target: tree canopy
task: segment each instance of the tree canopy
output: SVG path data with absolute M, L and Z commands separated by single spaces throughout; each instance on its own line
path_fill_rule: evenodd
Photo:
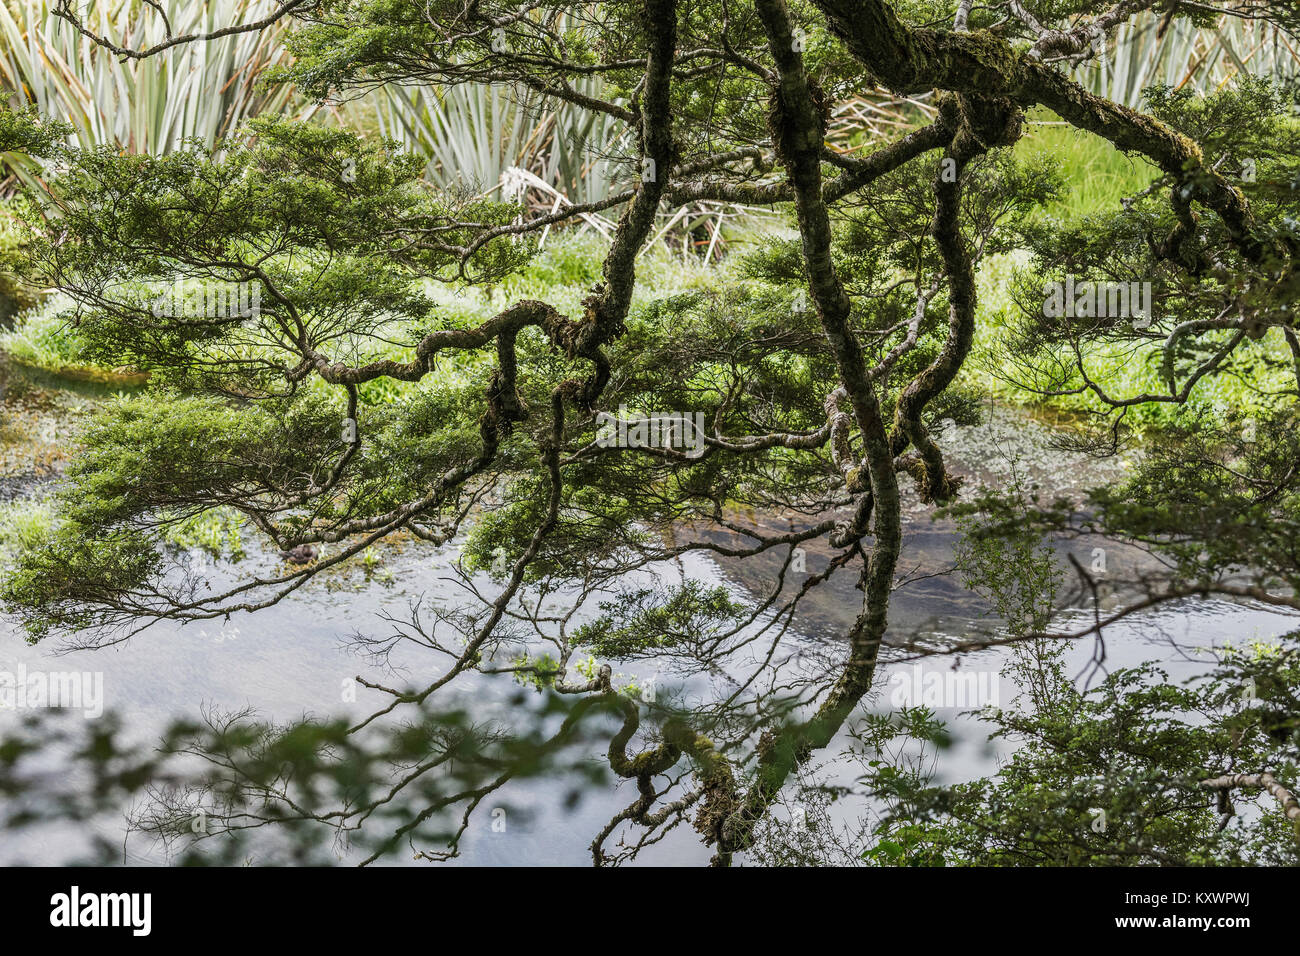
M 1296 3 L 1111 0 L 615 0 L 551 3 L 288 0 L 277 12 L 294 59 L 272 77 L 322 99 L 347 99 L 379 86 L 491 84 L 622 124 L 619 188 L 607 198 L 539 211 L 502 192 L 432 189 L 419 159 L 350 129 L 265 115 L 227 139 L 160 156 L 69 146 L 63 132 L 30 113 L 0 112 L 0 148 L 44 156 L 59 172 L 25 200 L 24 271 L 69 297 L 68 318 L 98 362 L 148 370 L 150 390 L 107 407 L 91 425 L 61 487 L 58 527 L 3 583 L 3 601 L 37 640 L 57 635 L 91 646 L 122 641 L 159 619 L 204 621 L 268 607 L 376 543 L 397 535 L 461 544 L 473 604 L 396 625 L 430 652 L 430 670 L 408 688 L 371 687 L 389 701 L 360 724 L 194 728 L 179 749 L 208 754 L 231 832 L 276 822 L 358 829 L 399 793 L 414 806 L 375 842 L 377 857 L 408 841 L 438 859 L 485 796 L 511 776 L 540 773 L 574 734 L 600 738 L 612 776 L 635 782 L 638 796 L 591 844 L 596 863 L 618 861 L 687 820 L 723 865 L 757 845 L 775 803 L 844 731 L 861 734 L 875 753 L 896 733 L 937 739 L 923 714 L 904 711 L 893 724 L 856 723 L 886 644 L 922 657 L 1013 644 L 1045 688 L 1035 713 L 1002 712 L 1003 733 L 1030 741 L 999 778 L 948 789 L 915 774 L 868 770 L 863 784 L 895 808 L 874 851 L 882 862 L 1296 862 L 1297 643 L 1227 662 L 1212 680 L 1186 688 L 1122 671 L 1087 693 L 1071 689 L 1051 648 L 1175 599 L 1217 594 L 1300 610 L 1300 275 L 1300 129 L 1295 85 L 1251 75 L 1211 95 L 1157 86 L 1138 110 L 1091 93 L 1071 75 L 1136 16 L 1209 25 L 1226 15 L 1300 29 Z M 965 379 L 980 316 L 977 271 L 992 255 L 1027 251 L 1013 284 L 1019 309 L 997 373 L 1045 396 L 1089 395 L 1095 403 L 1077 442 L 1092 455 L 1117 453 L 1138 408 L 1185 405 L 1198 388 L 1261 362 L 1255 343 L 1284 340 L 1295 367 L 1253 426 L 1180 415 L 1123 484 L 1097 489 L 1084 510 L 1012 487 L 974 494 L 949 467 L 944 422 L 976 422 L 980 401 Z M 778 209 L 794 228 L 745 256 L 743 281 L 634 306 L 640 251 L 655 238 L 660 213 L 705 199 Z M 891 600 L 908 568 L 907 497 L 967 522 L 969 589 L 992 593 L 1001 621 L 961 646 L 922 647 L 890 621 Z M 618 223 L 580 309 L 520 296 L 484 322 L 465 322 L 430 292 L 439 284 L 505 287 L 535 252 L 534 235 L 608 210 Z M 1068 223 L 1043 212 L 1069 188 L 1059 161 L 1015 152 L 1031 117 L 1048 115 L 1146 163 L 1148 186 L 1116 208 Z M 211 590 L 164 546 L 167 528 L 215 509 L 233 509 L 276 550 L 321 556 Z M 1065 576 L 1045 569 L 1039 541 L 1095 531 L 1138 543 L 1162 569 L 1127 582 L 1127 601 L 1080 626 L 1061 626 L 1053 612 L 1096 596 L 1097 577 L 1076 563 Z M 876 87 L 932 102 L 927 121 L 863 153 L 827 142 L 832 103 Z M 437 709 L 438 692 L 467 673 L 511 675 L 545 692 L 503 736 Z M 862 600 L 834 655 L 809 663 L 790 655 L 791 625 L 802 602 L 843 568 L 857 573 Z M 694 555 L 776 561 L 767 597 L 750 605 L 692 579 L 665 585 L 652 569 Z M 721 692 L 706 701 L 644 701 L 614 679 L 619 662 L 654 658 L 681 675 L 717 676 Z M 1159 345 L 1163 390 L 1113 394 L 1094 372 L 1098 349 Z M 600 441 L 603 420 L 699 413 L 700 445 Z M 1224 830 L 1236 793 L 1273 793 L 1259 775 L 1289 783 L 1254 828 Z M 118 56 L 146 58 L 212 37 L 196 34 L 141 48 L 122 37 L 92 37 Z M 1097 805 L 1145 822 L 1118 838 L 1077 822 Z M 336 784 L 305 799 L 282 768 L 290 757 Z M 605 845 L 623 825 L 637 831 L 630 851 Z M 562 715 L 558 733 L 542 734 L 536 708 Z M 795 517 L 780 529 L 751 516 L 775 511 Z M 828 555 L 823 570 L 803 571 L 810 548 Z M 358 778 L 400 765 L 387 787 Z M 166 831 L 167 805 L 142 824 Z M 1258 706 L 1235 706 L 1248 679 Z M 86 31 L 72 2 L 59 15 Z M 235 290 L 213 309 L 212 286 Z

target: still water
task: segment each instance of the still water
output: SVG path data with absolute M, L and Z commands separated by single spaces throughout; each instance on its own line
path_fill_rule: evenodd
M 0 670 L 102 672 L 106 706 L 123 714 L 135 742 L 150 744 L 164 725 L 179 717 L 198 718 L 204 706 L 230 711 L 249 708 L 270 719 L 371 713 L 388 699 L 359 687 L 355 704 L 346 702 L 341 689 L 357 676 L 383 684 L 421 683 L 441 661 L 400 650 L 393 662 L 408 669 L 404 680 L 357 655 L 346 642 L 355 633 L 386 634 L 385 614 L 402 618 L 413 601 L 453 606 L 465 598 L 449 573 L 456 547 L 411 544 L 387 553 L 377 576 L 359 569 L 308 585 L 267 611 L 181 627 L 162 621 L 119 647 L 73 651 L 53 640 L 29 647 L 11 621 L 0 620 Z M 587 790 L 576 807 L 567 806 L 568 782 L 535 779 L 505 788 L 491 802 L 511 809 L 505 831 L 493 830 L 490 808 L 481 808 L 462 841 L 460 858 L 448 865 L 590 865 L 589 842 L 606 821 L 636 797 L 632 784 Z M 1108 668 L 1157 660 L 1178 680 L 1210 668 L 1215 646 L 1277 636 L 1300 627 L 1295 616 L 1216 600 L 1182 602 L 1111 627 L 1105 635 Z M 1021 415 L 998 412 L 988 423 L 950 436 L 957 469 L 982 482 L 1006 481 L 1012 472 L 1066 492 L 1120 476 L 1123 463 L 1081 465 L 1050 449 L 1050 429 Z M 933 522 L 918 506 L 909 517 L 905 574 L 911 580 L 897 592 L 890 623 L 896 632 L 961 637 L 970 620 L 986 611 L 951 575 L 929 574 L 950 567 L 956 535 L 951 525 Z M 850 573 L 829 582 L 799 616 L 788 650 L 816 652 L 837 644 L 861 602 Z M 995 772 L 1006 744 L 990 745 L 985 725 L 959 708 L 938 709 L 954 730 L 955 744 L 938 762 L 938 781 L 953 782 Z M 758 560 L 735 566 L 695 557 L 654 570 L 662 579 L 689 577 L 728 588 L 739 601 L 764 593 L 776 569 Z M 508 676 L 485 677 L 471 672 L 438 692 L 444 704 L 465 707 L 479 722 L 506 715 L 519 688 Z M 62 827 L 6 836 L 0 846 L 0 865 L 24 861 L 49 865 L 72 857 L 84 843 L 85 829 Z M 712 853 L 683 825 L 637 857 L 639 863 L 700 864 Z M 887 710 L 891 692 L 914 681 L 913 664 L 886 656 L 870 707 Z M 1016 689 L 1000 675 L 1007 651 L 991 650 L 963 656 L 961 666 L 991 676 L 1003 705 L 1010 703 Z M 1084 561 L 1104 547 L 1113 574 L 1138 565 L 1144 558 L 1113 542 L 1078 540 L 1067 545 Z M 211 569 L 215 589 L 221 581 L 274 568 L 279 559 L 250 549 L 250 556 L 234 567 L 219 565 Z M 165 863 L 160 849 L 137 836 L 127 841 L 123 859 L 132 865 Z M 657 677 L 661 687 L 672 686 L 673 677 L 633 664 L 616 668 L 624 679 Z M 1069 649 L 1070 666 L 1084 679 L 1094 648 L 1092 642 Z M 121 843 L 124 827 L 121 818 L 95 820 L 93 828 Z M 708 685 L 695 678 L 679 689 L 688 694 L 708 694 Z M 0 733 L 13 728 L 20 714 L 0 710 Z M 852 779 L 852 766 L 832 762 L 826 773 Z M 924 670 L 949 670 L 952 662 L 935 658 Z M 410 863 L 410 854 L 398 852 L 388 863 Z M 832 758 L 846 743 L 838 740 L 826 753 Z M 808 570 L 816 570 L 817 554 L 810 554 Z M 341 850 L 340 863 L 356 859 Z

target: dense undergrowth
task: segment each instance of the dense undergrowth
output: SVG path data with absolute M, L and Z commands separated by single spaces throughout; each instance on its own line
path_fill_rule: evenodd
M 1142 159 L 1122 154 L 1094 135 L 1070 127 L 1040 111 L 1015 149 L 1017 158 L 1026 162 L 1049 158 L 1067 175 L 1060 197 L 1041 208 L 1038 219 L 1065 224 L 1118 208 L 1125 199 L 1139 194 L 1151 183 L 1155 170 Z M 429 282 L 426 290 L 449 325 L 476 325 L 519 299 L 542 299 L 569 315 L 580 314 L 583 299 L 598 280 L 606 241 L 591 231 L 552 234 L 523 269 L 495 285 L 472 287 Z M 1013 294 L 1018 269 L 1029 263 L 1025 253 L 986 256 L 978 272 L 981 314 L 973 362 L 966 367 L 964 384 L 1000 401 L 1072 414 L 1100 410 L 1103 406 L 1089 393 L 1047 396 L 1033 383 L 1006 374 L 1003 343 L 1014 327 L 1018 307 Z M 56 294 L 33 306 L 29 289 L 24 309 L 0 335 L 0 349 L 14 362 L 51 373 L 118 383 L 133 383 L 141 370 L 131 367 L 107 367 L 93 362 L 66 311 L 67 302 Z M 1234 363 L 1200 383 L 1187 406 L 1191 412 L 1219 418 L 1247 415 L 1276 401 L 1290 372 L 1290 356 L 1281 334 L 1276 331 L 1238 351 Z M 756 247 L 773 228 L 771 218 L 757 221 L 730 243 L 730 255 L 719 264 L 709 264 L 664 245 L 648 247 L 639 260 L 640 279 L 632 321 L 652 303 L 687 291 L 753 282 L 742 267 L 747 251 Z M 1149 340 L 1136 345 L 1110 346 L 1089 357 L 1090 374 L 1112 395 L 1162 391 L 1159 341 Z M 409 385 L 384 379 L 363 386 L 362 403 L 380 405 L 399 401 L 430 384 Z M 1124 425 L 1140 432 L 1167 423 L 1180 412 L 1175 405 L 1149 403 L 1134 409 Z M 392 329 L 392 343 L 378 348 L 374 357 L 406 358 L 402 339 L 409 330 Z M 446 387 L 471 369 L 443 362 L 438 369 L 439 387 Z M 0 253 L 13 257 L 17 252 L 12 230 L 6 230 L 0 217 Z

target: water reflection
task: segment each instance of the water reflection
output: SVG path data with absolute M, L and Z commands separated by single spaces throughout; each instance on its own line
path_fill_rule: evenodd
M 76 650 L 54 641 L 28 647 L 11 622 L 0 621 L 0 669 L 102 671 L 108 706 L 125 714 L 133 741 L 149 745 L 164 725 L 178 717 L 198 718 L 205 704 L 229 711 L 247 708 L 281 722 L 305 716 L 367 715 L 388 699 L 351 684 L 354 677 L 392 685 L 395 675 L 351 651 L 346 639 L 357 632 L 380 634 L 384 615 L 401 618 L 413 602 L 462 604 L 466 597 L 449 572 L 457 549 L 410 542 L 385 553 L 381 577 L 370 576 L 360 565 L 306 586 L 267 611 L 185 626 L 161 621 L 126 644 L 99 650 Z M 590 864 L 589 844 L 597 831 L 635 796 L 632 783 L 586 792 L 575 808 L 568 809 L 569 782 L 532 779 L 494 794 L 493 807 L 510 807 L 508 827 L 496 829 L 490 807 L 477 815 L 461 844 L 461 863 L 485 865 Z M 1295 628 L 1297 619 L 1273 611 L 1215 600 L 1183 601 L 1107 629 L 1105 666 L 1113 668 L 1160 660 L 1175 681 L 1212 667 L 1214 649 L 1231 640 L 1266 639 Z M 961 638 L 970 621 L 990 612 L 950 574 L 956 537 L 951 523 L 932 521 L 917 510 L 907 529 L 905 576 L 891 611 L 892 634 Z M 1124 465 L 1082 466 L 1051 451 L 1047 428 L 1008 412 L 962 438 L 959 468 L 984 481 L 1005 480 L 998 463 L 1012 461 L 1058 491 L 1079 491 L 1090 480 L 1114 480 Z M 789 641 L 792 653 L 831 657 L 861 601 L 853 571 L 839 573 L 802 608 Z M 781 559 L 775 555 L 739 562 L 697 557 L 646 572 L 725 585 L 736 598 L 752 601 L 770 588 Z M 956 744 L 940 761 L 939 781 L 953 782 L 995 772 L 1001 752 L 987 741 L 987 726 L 949 706 L 938 713 L 953 722 Z M 480 721 L 508 717 L 518 686 L 508 677 L 488 677 L 470 672 L 438 692 L 447 706 L 466 708 Z M 75 853 L 86 835 L 73 828 L 47 829 L 4 840 L 0 864 L 23 860 L 53 864 Z M 680 827 L 637 858 L 639 863 L 703 864 L 711 853 L 687 827 Z M 713 679 L 698 676 L 682 681 L 646 663 L 619 665 L 625 677 L 651 678 L 688 700 L 716 694 Z M 253 548 L 242 563 L 211 568 L 213 589 L 232 579 L 276 568 L 280 558 Z M 886 652 L 871 706 L 884 710 L 899 673 L 908 681 L 913 665 L 894 650 Z M 426 677 L 437 661 L 399 645 L 389 663 L 413 682 Z M 1144 553 L 1104 541 L 1115 575 L 1141 570 Z M 1000 674 L 1008 651 L 992 649 L 962 656 L 960 667 Z M 1069 649 L 1069 664 L 1083 676 L 1096 651 L 1091 642 Z M 158 851 L 138 840 L 127 845 L 129 862 L 162 863 Z M 1057 547 L 1088 557 L 1098 542 L 1079 538 Z M 97 820 L 98 831 L 121 841 L 121 819 Z M 20 715 L 0 711 L 0 732 L 14 728 Z M 852 766 L 832 763 L 826 772 L 852 777 Z M 826 556 L 811 553 L 807 570 L 820 571 Z M 410 855 L 398 853 L 385 862 L 410 863 Z M 997 456 L 1010 443 L 1019 443 L 1017 453 Z M 826 752 L 832 756 L 848 741 L 843 737 Z M 951 661 L 937 659 L 926 667 L 952 667 Z M 1004 703 L 1014 691 L 1003 685 Z

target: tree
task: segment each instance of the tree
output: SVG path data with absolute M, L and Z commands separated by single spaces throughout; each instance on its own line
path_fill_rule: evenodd
M 1294 312 L 1300 134 L 1290 113 L 1295 93 L 1257 77 L 1209 98 L 1156 89 L 1144 113 L 1099 98 L 1068 78 L 1067 68 L 1099 54 L 1098 39 L 1147 10 L 1208 25 L 1224 14 L 1297 26 L 1293 5 L 1074 0 L 992 4 L 855 0 L 508 4 L 409 3 L 404 0 L 289 0 L 294 65 L 280 75 L 315 95 L 350 95 L 384 83 L 508 84 L 618 120 L 633 130 L 629 189 L 604 201 L 533 215 L 508 202 L 435 194 L 418 183 L 419 164 L 347 131 L 261 119 L 241 138 L 160 158 L 62 149 L 68 171 L 29 210 L 31 269 L 75 301 L 73 321 L 100 360 L 150 369 L 157 387 L 101 416 L 70 471 L 55 539 L 27 555 L 3 593 L 37 638 L 57 631 L 91 645 L 123 640 L 154 619 L 204 620 L 272 605 L 328 568 L 401 531 L 438 542 L 464 535 L 465 573 L 496 568 L 500 588 L 473 612 L 438 609 L 436 625 L 415 618 L 398 629 L 449 660 L 414 689 L 372 688 L 392 701 L 364 723 L 311 739 L 322 753 L 355 745 L 378 721 L 431 707 L 438 691 L 469 671 L 522 675 L 566 703 L 563 737 L 598 711 L 614 717 L 608 765 L 640 795 L 591 845 L 598 864 L 616 825 L 640 827 L 638 847 L 689 816 L 722 865 L 744 850 L 797 769 L 830 744 L 871 689 L 882 644 L 890 640 L 889 603 L 904 560 L 902 504 L 909 482 L 926 506 L 956 506 L 962 482 L 947 469 L 938 420 L 972 421 L 975 405 L 960 385 L 978 323 L 976 268 L 989 254 L 1024 247 L 1034 255 L 1020 282 L 1025 312 L 1002 371 L 1049 395 L 1090 392 L 1098 402 L 1091 449 L 1115 451 L 1132 408 L 1185 404 L 1197 386 L 1259 361 L 1251 343 L 1282 335 L 1295 358 L 1295 378 L 1251 437 L 1184 421 L 1126 487 L 1099 492 L 1091 514 L 990 496 L 963 505 L 990 542 L 1098 528 L 1133 538 L 1168 558 L 1167 573 L 1141 583 L 1143 595 L 1079 632 L 1052 631 L 1041 613 L 1022 615 L 982 644 L 1093 636 L 1136 611 L 1190 595 L 1227 594 L 1298 609 L 1296 396 L 1300 394 L 1300 350 Z M 638 256 L 661 212 L 701 198 L 793 209 L 798 240 L 773 241 L 747 261 L 752 282 L 655 303 L 633 315 Z M 422 281 L 499 282 L 528 256 L 520 237 L 608 208 L 622 211 L 601 272 L 578 316 L 526 299 L 474 327 L 438 312 Z M 1059 169 L 1011 152 L 1036 107 L 1152 163 L 1151 185 L 1119 209 L 1066 229 L 1037 214 L 1063 188 Z M 219 507 L 234 509 L 281 551 L 329 556 L 211 594 L 159 545 L 166 526 Z M 901 94 L 933 94 L 934 120 L 859 158 L 826 146 L 829 105 L 839 96 L 879 84 Z M 863 600 L 838 661 L 808 670 L 791 666 L 786 640 L 798 603 L 840 568 L 858 569 Z M 644 589 L 636 572 L 687 554 L 781 555 L 768 599 L 748 608 L 694 582 Z M 732 691 L 697 707 L 640 706 L 612 682 L 613 662 L 650 657 L 690 674 L 749 667 Z M 424 758 L 397 784 L 428 804 L 395 832 L 412 840 L 446 806 L 478 807 L 491 774 L 438 797 L 421 790 L 466 737 L 428 733 Z M 1098 348 L 1163 342 L 1164 392 L 1111 396 L 1089 370 Z M 355 826 L 386 801 L 377 795 L 331 812 L 307 807 L 256 775 L 232 808 L 253 793 L 279 804 L 276 819 Z M 193 305 L 200 283 L 247 290 L 239 308 Z M 1081 566 L 1069 595 L 1038 578 L 1033 604 L 1090 594 L 1096 583 Z M 777 507 L 805 517 L 785 532 L 746 522 L 745 510 Z M 607 440 L 610 414 L 632 407 L 641 444 Z M 796 581 L 799 557 L 812 542 L 829 549 L 828 568 Z M 645 421 L 674 408 L 704 415 L 675 421 L 672 441 Z M 138 50 L 95 36 L 120 56 L 146 57 L 197 35 Z M 1197 772 L 1228 773 L 1221 750 Z M 578 89 L 576 78 L 600 78 L 600 96 Z M 535 740 L 529 767 L 559 739 Z

